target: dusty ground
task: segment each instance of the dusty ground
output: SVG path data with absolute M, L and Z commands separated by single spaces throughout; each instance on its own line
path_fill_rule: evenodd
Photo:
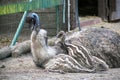
M 28 55 L 24 55 L 18 58 L 10 58 L 3 60 L 0 61 L 0 80 L 120 80 L 120 68 L 116 69 L 110 69 L 109 71 L 105 71 L 96 73 L 70 73 L 62 74 L 50 72 L 46 71 L 35 66 L 30 55 L 26 54 Z
M 70 73 L 62 74 L 50 72 L 46 71 L 43 69 L 36 67 L 33 62 L 30 53 L 26 54 L 21 56 L 22 57 L 14 58 L 8 58 L 4 60 L 0 60 L 0 80 L 120 80 L 120 68 L 113 69 L 109 69 L 111 70 L 95 73 Z M 103 22 L 99 23 L 95 25 L 85 26 L 88 27 L 99 27 L 103 26 L 107 28 L 111 28 L 110 29 L 115 31 L 119 33 L 120 35 L 120 22 L 114 23 L 108 23 Z M 6 45 L 10 43 L 11 41 L 10 39 L 2 38 L 1 37 L 0 47 L 2 47 L 4 42 L 4 45 Z

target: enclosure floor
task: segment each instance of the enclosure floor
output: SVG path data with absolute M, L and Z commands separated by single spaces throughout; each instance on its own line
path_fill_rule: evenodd
M 120 80 L 120 68 L 110 69 L 111 70 L 95 73 L 68 73 L 64 74 L 54 73 L 46 71 L 43 69 L 36 67 L 33 62 L 32 57 L 31 58 L 30 54 L 26 54 L 22 56 L 17 58 L 8 58 L 4 60 L 0 60 L 0 80 Z M 89 24 L 82 26 L 82 28 L 89 27 L 99 27 L 104 26 L 105 28 L 109 28 L 114 31 L 118 32 L 120 35 L 120 26 L 119 28 L 120 22 L 112 23 L 102 22 L 98 22 L 100 23 L 93 24 Z M 7 43 L 9 44 L 11 40 L 10 41 L 8 37 L 8 39 L 4 38 L 4 39 L 1 39 L 3 43 L 0 42 L 0 47 L 2 47 L 8 44 L 5 43 L 9 42 Z M 88 20 L 89 19 L 85 18 L 82 20 L 80 21 L 84 21 L 83 22 Z M 97 19 L 93 17 L 92 19 Z M 4 43 L 5 45 L 2 44 Z M 5 39 L 5 41 L 3 40 Z
M 4 68 L 0 68 L 0 80 L 120 80 L 120 68 L 116 69 L 111 69 L 107 71 L 100 72 L 94 73 L 69 73 L 63 74 L 50 72 L 46 71 L 43 69 L 36 67 L 33 62 L 31 56 L 27 54 L 28 55 L 24 55 L 18 58 L 10 58 L 3 60 L 0 61 L 0 66 L 2 67 L 4 64 Z

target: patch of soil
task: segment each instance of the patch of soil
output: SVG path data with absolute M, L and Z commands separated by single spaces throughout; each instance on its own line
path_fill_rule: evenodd
M 15 58 L 8 58 L 0 61 L 0 80 L 120 80 L 120 76 L 118 75 L 120 75 L 119 71 L 120 73 L 120 68 L 116 69 L 118 68 L 114 69 L 111 69 L 107 71 L 100 72 L 94 73 L 68 73 L 62 74 L 58 73 L 48 72 L 48 71 L 41 68 L 35 66 L 33 62 L 31 54 L 26 54 L 28 55 L 22 55 L 21 57 Z

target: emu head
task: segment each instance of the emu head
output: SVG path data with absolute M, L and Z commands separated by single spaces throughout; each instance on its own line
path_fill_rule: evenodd
M 26 23 L 30 24 L 29 25 L 29 28 L 31 28 L 31 30 L 36 30 L 36 32 L 39 28 L 40 30 L 40 20 L 38 14 L 34 13 L 29 13 L 26 19 Z
M 55 45 L 59 46 L 63 51 L 63 53 L 68 54 L 68 50 L 65 44 L 66 33 L 64 31 L 60 31 L 56 36 L 56 38 L 54 44 Z
M 64 31 L 61 31 L 57 34 L 56 39 L 54 44 L 59 44 L 59 43 L 63 45 L 69 41 L 70 41 L 70 39 L 68 39 L 72 37 L 74 38 L 74 36 L 76 36 L 76 34 L 74 34 L 74 32 L 64 32 Z M 73 35 L 75 35 L 73 36 Z M 78 35 L 78 34 L 77 34 Z
M 56 36 L 55 44 L 61 43 L 64 42 L 65 38 L 65 34 L 67 34 L 63 31 L 60 31 Z

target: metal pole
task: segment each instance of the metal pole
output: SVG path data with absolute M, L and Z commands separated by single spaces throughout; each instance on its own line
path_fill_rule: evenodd
M 68 33 L 70 30 L 70 0 L 68 0 Z
M 18 27 L 16 32 L 12 41 L 11 46 L 15 45 L 16 42 L 20 33 L 22 29 L 27 15 L 27 11 L 25 11 L 21 20 Z
M 63 23 L 65 23 L 65 19 L 66 9 L 66 0 L 64 0 L 63 9 Z
M 76 21 L 78 24 L 79 32 L 81 29 L 79 17 L 78 10 L 78 0 L 76 0 Z
M 22 30 L 23 26 L 25 22 L 25 21 L 28 11 L 25 11 L 20 22 L 16 32 L 12 41 L 11 45 L 10 46 L 16 45 L 15 44 L 18 38 L 20 33 Z M 29 2 L 32 2 L 32 0 L 29 0 Z
M 59 6 L 56 6 L 56 18 L 57 30 L 57 34 L 60 30 L 59 21 Z

